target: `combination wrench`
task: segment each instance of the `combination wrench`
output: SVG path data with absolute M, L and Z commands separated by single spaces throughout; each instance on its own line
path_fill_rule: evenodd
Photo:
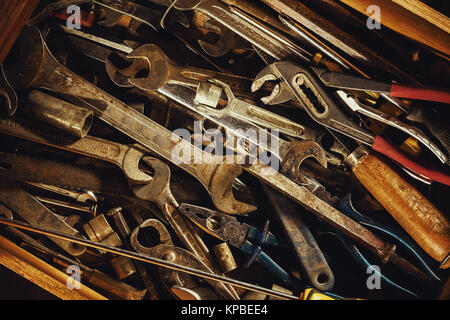
M 323 201 L 315 196 L 303 186 L 297 184 L 284 175 L 266 164 L 259 162 L 246 166 L 236 164 L 224 163 L 222 158 L 206 153 L 177 136 L 173 137 L 171 132 L 144 116 L 125 104 L 75 74 L 56 61 L 49 51 L 38 28 L 26 28 L 16 43 L 19 54 L 13 57 L 16 63 L 11 62 L 8 66 L 7 73 L 15 87 L 40 87 L 59 92 L 82 102 L 96 113 L 97 117 L 129 136 L 167 160 L 175 163 L 200 181 L 208 190 L 217 209 L 226 213 L 244 213 L 253 211 L 255 207 L 235 199 L 232 193 L 232 185 L 237 177 L 242 173 L 243 169 L 290 198 L 357 241 L 362 245 L 384 259 L 391 261 L 403 269 L 417 269 L 386 246 L 385 242 L 363 227 Z M 187 163 L 173 157 L 172 151 L 176 146 L 181 146 L 185 152 L 192 151 L 200 152 L 203 161 L 196 163 L 192 161 Z
M 209 193 L 214 203 L 219 210 L 230 213 L 248 213 L 257 209 L 252 205 L 236 200 L 232 193 L 232 186 L 234 179 L 243 172 L 241 167 L 224 163 L 222 158 L 204 152 L 160 125 L 135 110 L 129 106 L 80 77 L 59 63 L 50 52 L 38 28 L 31 27 L 24 29 L 16 44 L 19 55 L 14 56 L 8 67 L 7 73 L 11 76 L 11 82 L 16 88 L 31 87 L 37 87 L 47 89 L 62 94 L 92 110 L 97 117 L 126 135 L 131 137 L 163 158 L 174 163 L 200 181 Z M 183 161 L 173 150 L 177 147 L 190 153 L 192 161 Z M 200 157 L 203 161 L 195 164 L 194 156 Z M 222 179 L 227 176 L 226 183 Z

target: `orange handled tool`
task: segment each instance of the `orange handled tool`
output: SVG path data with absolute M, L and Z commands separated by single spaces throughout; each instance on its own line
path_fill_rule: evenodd
M 448 219 L 427 199 L 414 187 L 410 184 L 400 175 L 383 159 L 381 155 L 368 153 L 364 147 L 358 147 L 347 159 L 352 168 L 353 173 L 366 188 L 394 218 L 411 236 L 432 258 L 441 263 L 441 268 L 445 269 L 450 266 L 449 251 L 450 253 L 450 225 Z

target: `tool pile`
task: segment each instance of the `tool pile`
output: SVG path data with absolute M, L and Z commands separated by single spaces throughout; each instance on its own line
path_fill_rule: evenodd
M 8 247 L 12 256 L 1 254 L 0 263 L 12 268 L 13 252 L 24 250 L 42 262 L 40 271 L 50 276 L 57 268 L 68 278 L 96 292 L 95 298 L 121 299 L 242 300 L 289 299 L 449 299 L 450 234 L 449 213 L 450 180 L 449 81 L 449 50 L 416 41 L 383 26 L 377 30 L 369 29 L 366 15 L 339 1 L 249 0 L 63 0 L 40 1 L 1 66 L 0 91 L 3 97 L 0 126 L 0 254 Z M 55 293 L 53 284 L 43 287 L 61 298 L 74 298 L 64 288 Z M 33 269 L 23 260 L 21 270 Z

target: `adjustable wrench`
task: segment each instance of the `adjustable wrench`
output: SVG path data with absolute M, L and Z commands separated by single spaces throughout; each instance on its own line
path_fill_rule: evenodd
M 236 200 L 232 193 L 232 186 L 234 179 L 227 180 L 227 184 L 222 180 L 223 176 L 236 178 L 243 170 L 240 166 L 223 163 L 223 159 L 204 152 L 189 143 L 135 110 L 72 72 L 58 62 L 49 51 L 38 28 L 31 27 L 24 30 L 16 44 L 20 53 L 18 56 L 11 57 L 12 62 L 8 66 L 7 74 L 11 76 L 11 83 L 16 87 L 41 87 L 67 96 L 86 107 L 94 111 L 96 116 L 167 160 L 173 162 L 199 180 L 210 194 L 214 203 L 220 211 L 233 213 L 246 213 L 256 210 L 254 206 Z M 183 150 L 191 151 L 192 160 L 188 163 L 184 162 L 173 151 L 178 147 Z M 203 159 L 202 163 L 195 163 L 193 155 L 198 155 Z
M 216 208 L 225 213 L 242 213 L 254 211 L 255 207 L 238 201 L 232 195 L 232 185 L 235 179 L 243 170 L 242 165 L 223 163 L 223 159 L 203 152 L 179 137 L 173 138 L 171 132 L 167 130 L 98 88 L 71 72 L 56 61 L 48 50 L 38 29 L 34 28 L 27 28 L 16 43 L 19 47 L 21 55 L 15 56 L 16 62 L 8 66 L 7 73 L 14 87 L 40 87 L 66 94 L 82 102 L 96 113 L 98 117 L 120 131 L 136 140 L 165 159 L 175 162 L 183 169 L 198 179 L 210 193 Z M 404 260 L 394 254 L 390 253 L 384 242 L 357 223 L 347 217 L 315 196 L 304 187 L 297 184 L 282 174 L 265 164 L 259 162 L 248 166 L 244 166 L 245 170 L 286 195 L 323 219 L 337 227 L 344 233 L 350 236 L 376 254 L 389 259 L 400 266 L 404 266 Z M 203 161 L 199 163 L 176 161 L 181 159 L 173 158 L 172 151 L 176 146 L 181 146 L 182 150 L 200 152 Z M 33 59 L 29 59 L 30 54 Z

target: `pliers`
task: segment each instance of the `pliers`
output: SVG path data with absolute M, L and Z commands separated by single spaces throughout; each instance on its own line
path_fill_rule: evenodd
M 305 289 L 304 285 L 299 284 L 299 281 L 291 277 L 287 272 L 268 256 L 265 252 L 261 250 L 261 245 L 264 244 L 275 246 L 283 246 L 277 240 L 274 235 L 268 231 L 268 224 L 267 222 L 262 232 L 255 227 L 240 222 L 234 217 L 202 207 L 184 203 L 179 206 L 179 211 L 203 230 L 213 236 L 227 243 L 245 253 L 250 255 L 250 258 L 245 265 L 247 268 L 253 261 L 257 261 L 261 263 L 283 282 L 283 284 L 296 289 Z M 251 241 L 259 243 L 257 245 L 252 243 Z
M 450 90 L 443 88 L 439 88 L 415 85 L 411 85 L 394 83 L 388 83 L 362 78 L 355 76 L 336 72 L 332 72 L 325 69 L 313 68 L 315 72 L 319 77 L 323 84 L 328 87 L 342 89 L 347 89 L 359 91 L 368 91 L 380 93 L 384 93 L 392 97 L 429 101 L 444 103 L 450 104 Z
M 425 164 L 420 164 L 406 156 L 396 147 L 380 136 L 374 134 L 356 124 L 339 106 L 329 91 L 328 83 L 333 83 L 329 78 L 327 71 L 317 68 L 304 67 L 288 61 L 280 61 L 272 64 L 263 69 L 256 77 L 251 88 L 252 92 L 257 91 L 267 81 L 281 80 L 271 95 L 262 99 L 265 104 L 278 104 L 296 98 L 303 106 L 312 119 L 334 132 L 338 132 L 366 145 L 398 162 L 405 167 L 430 180 L 436 181 L 450 186 L 450 176 Z M 443 163 L 447 163 L 447 156 L 422 132 L 418 129 L 408 125 L 383 113 L 376 109 L 364 106 L 358 101 L 341 90 L 337 90 L 336 95 L 341 98 L 348 107 L 355 112 L 361 112 L 365 114 L 399 129 L 414 137 L 424 145 Z

